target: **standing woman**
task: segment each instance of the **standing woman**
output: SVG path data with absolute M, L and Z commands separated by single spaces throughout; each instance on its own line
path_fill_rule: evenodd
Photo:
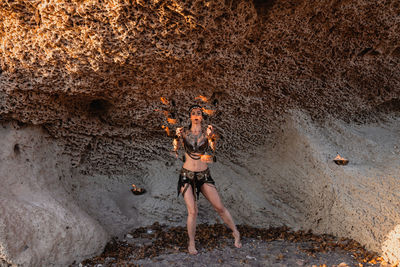
M 215 147 L 214 128 L 209 124 L 205 133 L 202 128 L 203 116 L 202 107 L 198 105 L 192 105 L 189 110 L 191 123 L 188 129 L 180 128 L 176 130 L 177 139 L 174 140 L 174 150 L 176 154 L 180 146 L 183 146 L 185 153 L 185 160 L 179 177 L 178 186 L 178 194 L 182 193 L 188 210 L 187 225 L 188 236 L 189 238 L 188 250 L 190 254 L 197 254 L 195 243 L 196 219 L 198 214 L 197 201 L 201 192 L 214 208 L 223 220 L 232 231 L 235 247 L 240 248 L 242 245 L 240 239 L 240 234 L 235 225 L 229 212 L 224 206 L 215 187 L 215 183 L 210 174 L 208 163 L 212 163 L 213 159 L 208 155 L 204 155 L 210 146 L 214 151 Z

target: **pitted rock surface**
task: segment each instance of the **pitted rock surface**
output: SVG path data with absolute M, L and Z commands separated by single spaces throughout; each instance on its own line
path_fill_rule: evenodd
M 354 238 L 394 263 L 399 262 L 398 139 L 400 100 L 400 40 L 399 30 L 400 4 L 396 1 L 224 0 L 84 1 L 31 1 L 0 1 L 0 122 L 8 138 L 1 149 L 0 169 L 4 194 L 0 209 L 4 211 L 2 233 L 16 223 L 32 222 L 24 228 L 47 231 L 43 239 L 47 245 L 35 245 L 23 251 L 25 236 L 0 239 L 0 259 L 10 263 L 71 264 L 75 259 L 101 252 L 108 235 L 120 235 L 130 229 L 157 221 L 177 225 L 185 224 L 185 206 L 181 199 L 176 198 L 176 176 L 181 162 L 170 163 L 171 139 L 164 134 L 167 126 L 172 133 L 177 126 L 188 125 L 188 108 L 195 102 L 214 112 L 205 121 L 214 125 L 221 137 L 217 149 L 218 162 L 211 167 L 218 183 L 221 196 L 237 223 L 246 223 L 262 227 L 286 225 L 290 227 Z M 32 198 L 40 198 L 45 216 L 22 214 L 13 222 L 15 209 L 25 210 Z M 70 233 L 61 228 L 54 232 L 46 226 L 52 215 L 63 225 L 77 220 L 84 224 Z M 214 222 L 219 219 L 203 198 L 199 203 L 199 222 Z M 344 168 L 334 165 L 332 159 L 340 150 L 351 162 Z M 128 187 L 133 182 L 147 189 L 147 193 L 134 199 Z M 65 243 L 52 255 L 59 233 L 68 235 Z M 73 207 L 71 216 L 64 220 L 70 202 Z M 16 186 L 20 179 L 32 182 L 23 186 Z M 27 231 L 36 243 L 38 232 Z M 33 194 L 19 194 L 18 189 L 31 190 Z M 65 173 L 69 178 L 58 180 L 58 173 Z M 166 118 L 177 119 L 177 124 L 168 123 Z M 93 224 L 99 231 L 86 232 Z M 27 166 L 22 155 L 34 163 Z M 62 195 L 63 199 L 45 196 Z M 80 232 L 88 234 L 80 240 Z M 48 180 L 55 185 L 48 188 Z M 58 211 L 51 213 L 51 206 Z
M 218 149 L 224 156 L 234 159 L 234 152 L 265 143 L 269 133 L 277 130 L 287 109 L 298 108 L 308 111 L 315 118 L 322 119 L 328 114 L 347 120 L 365 121 L 377 110 L 398 109 L 400 94 L 400 80 L 399 3 L 394 1 L 244 1 L 16 1 L 0 2 L 0 28 L 1 36 L 0 115 L 3 120 L 15 120 L 28 124 L 43 125 L 51 135 L 64 141 L 66 153 L 72 156 L 74 165 L 86 173 L 123 173 L 136 168 L 144 161 L 158 158 L 158 154 L 167 159 L 171 141 L 160 127 L 165 124 L 164 110 L 177 118 L 179 126 L 187 123 L 187 110 L 199 94 L 208 97 L 209 101 L 205 106 L 216 113 L 207 120 L 215 126 L 222 136 Z M 160 96 L 169 100 L 169 106 L 160 103 Z

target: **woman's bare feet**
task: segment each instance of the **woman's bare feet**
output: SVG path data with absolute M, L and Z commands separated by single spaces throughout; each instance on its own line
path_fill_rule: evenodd
M 190 244 L 190 242 L 188 248 L 189 254 L 194 255 L 196 255 L 198 252 L 195 247 L 195 244 Z
M 234 230 L 232 234 L 235 240 L 234 244 L 236 248 L 241 248 L 242 246 L 242 244 L 240 240 L 240 235 L 239 231 L 236 230 L 235 232 Z

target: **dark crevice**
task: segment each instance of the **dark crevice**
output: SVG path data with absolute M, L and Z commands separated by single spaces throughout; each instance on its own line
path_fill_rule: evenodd
M 15 144 L 14 147 L 13 151 L 14 149 L 14 154 L 17 155 L 21 154 L 20 153 L 20 149 L 19 144 Z
M 370 47 L 364 49 L 357 55 L 361 57 L 365 55 L 373 49 Z
M 259 17 L 262 18 L 266 16 L 271 8 L 275 4 L 276 0 L 253 0 L 253 3 Z
M 400 100 L 399 98 L 395 98 L 390 100 L 389 100 L 382 103 L 377 106 L 378 111 L 380 111 L 386 113 L 396 112 L 400 112 Z
M 379 56 L 381 53 L 375 50 L 372 50 L 369 54 L 369 55 L 374 56 Z
M 400 57 L 400 47 L 398 47 L 392 51 L 391 55 L 395 57 Z
M 101 99 L 98 99 L 91 101 L 89 105 L 89 114 L 95 116 L 102 116 L 107 114 L 108 112 L 108 111 L 112 105 L 107 100 Z

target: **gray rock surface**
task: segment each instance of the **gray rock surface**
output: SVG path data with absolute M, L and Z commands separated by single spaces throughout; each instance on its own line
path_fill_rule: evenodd
M 398 262 L 400 257 L 398 240 L 400 219 L 398 214 L 399 204 L 399 133 L 400 119 L 387 117 L 385 121 L 360 125 L 350 124 L 330 118 L 324 125 L 317 125 L 303 112 L 293 111 L 282 126 L 282 132 L 269 143 L 249 153 L 237 152 L 235 162 L 222 156 L 210 167 L 223 201 L 232 214 L 238 224 L 247 224 L 262 227 L 286 225 L 294 229 L 311 229 L 317 233 L 328 233 L 357 240 L 369 249 L 381 253 L 387 261 Z M 181 161 L 151 161 L 143 163 L 141 169 L 131 175 L 84 175 L 71 168 L 70 161 L 53 139 L 37 128 L 21 127 L 16 124 L 4 124 L 2 128 L 1 173 L 2 182 L 0 207 L 2 212 L 0 233 L 1 257 L 9 262 L 25 265 L 70 263 L 76 259 L 82 259 L 100 253 L 109 236 L 114 235 L 121 236 L 133 228 L 151 224 L 156 221 L 170 225 L 184 225 L 186 220 L 186 209 L 182 199 L 176 197 L 176 183 Z M 205 199 L 200 197 L 198 223 L 205 222 L 210 223 L 221 222 L 216 213 Z M 339 166 L 332 162 L 337 152 L 351 161 L 347 166 Z M 147 193 L 137 196 L 130 192 L 131 182 L 146 189 Z
M 400 120 L 396 117 L 389 117 L 384 121 L 367 124 L 349 124 L 342 121 L 327 119 L 325 124 L 317 126 L 302 113 L 294 112 L 282 129 L 282 135 L 272 147 L 267 147 L 257 152 L 246 160 L 246 167 L 251 173 L 249 180 L 254 181 L 254 190 L 251 195 L 268 196 L 271 205 L 268 209 L 282 222 L 293 228 L 313 229 L 315 233 L 327 233 L 352 238 L 358 241 L 369 249 L 382 253 L 385 259 L 395 263 L 400 261 L 398 234 L 400 221 L 399 210 L 400 206 L 399 189 L 400 172 L 398 167 L 400 163 L 399 134 Z M 347 166 L 336 165 L 333 160 L 338 153 L 350 160 Z
M 309 117 L 300 112 L 294 112 L 287 118 L 280 135 L 275 137 L 273 142 L 249 153 L 238 152 L 235 163 L 221 156 L 210 168 L 223 201 L 235 219 L 236 223 L 265 227 L 286 225 L 294 229 L 311 229 L 317 233 L 327 233 L 342 237 L 353 238 L 371 250 L 381 253 L 385 259 L 394 262 L 399 261 L 398 228 L 400 221 L 398 210 L 400 206 L 399 195 L 399 132 L 400 120 L 395 118 L 389 118 L 385 121 L 361 125 L 350 124 L 333 119 L 323 125 L 314 124 Z M 76 183 L 86 184 L 76 198 L 87 206 L 83 207 L 114 235 L 121 235 L 131 227 L 149 225 L 156 221 L 170 225 L 184 225 L 186 220 L 186 209 L 182 199 L 176 197 L 176 184 L 181 162 L 155 161 L 142 165 L 148 171 L 142 176 L 122 177 L 114 177 L 108 182 L 104 176 L 92 177 L 76 177 Z M 221 221 L 208 202 L 202 196 L 199 201 L 199 211 L 198 222 L 216 223 Z M 145 195 L 134 196 L 129 190 L 132 182 L 149 191 Z M 333 161 L 338 152 L 351 161 L 347 166 L 336 165 Z M 100 193 L 101 199 L 95 197 Z
M 99 252 L 108 235 L 121 235 L 126 229 L 159 221 L 181 224 L 185 221 L 185 206 L 174 196 L 179 163 L 171 163 L 170 146 L 172 139 L 166 137 L 162 124 L 173 130 L 177 125 L 168 122 L 166 118 L 175 118 L 180 126 L 188 124 L 187 108 L 196 101 L 215 113 L 206 120 L 219 131 L 218 162 L 211 168 L 221 194 L 237 221 L 262 226 L 286 224 L 295 228 L 312 228 L 317 231 L 352 237 L 395 262 L 399 260 L 398 195 L 398 121 L 384 121 L 386 114 L 400 114 L 400 86 L 399 1 L 377 1 L 231 0 L 202 1 L 31 1 L 0 1 L 0 122 L 2 127 L 0 179 L 7 181 L 1 189 L 0 258 L 19 263 L 68 261 L 78 255 L 89 255 Z M 202 198 L 199 221 L 219 220 Z M 351 160 L 348 166 L 340 167 L 331 162 L 337 151 Z M 129 192 L 131 182 L 145 187 L 149 193 L 136 197 Z M 299 114 L 288 115 L 291 110 L 300 110 Z M 21 128 L 11 129 L 10 122 Z M 207 98 L 205 102 L 197 98 L 201 95 Z M 165 97 L 168 102 L 162 103 L 159 97 Z
M 70 159 L 64 156 L 54 140 L 38 127 L 21 127 L 12 123 L 0 126 L 0 215 L 0 259 L 9 263 L 24 266 L 64 266 L 70 264 L 75 260 L 81 260 L 101 252 L 109 236 L 99 223 L 79 208 L 63 183 L 71 177 Z

